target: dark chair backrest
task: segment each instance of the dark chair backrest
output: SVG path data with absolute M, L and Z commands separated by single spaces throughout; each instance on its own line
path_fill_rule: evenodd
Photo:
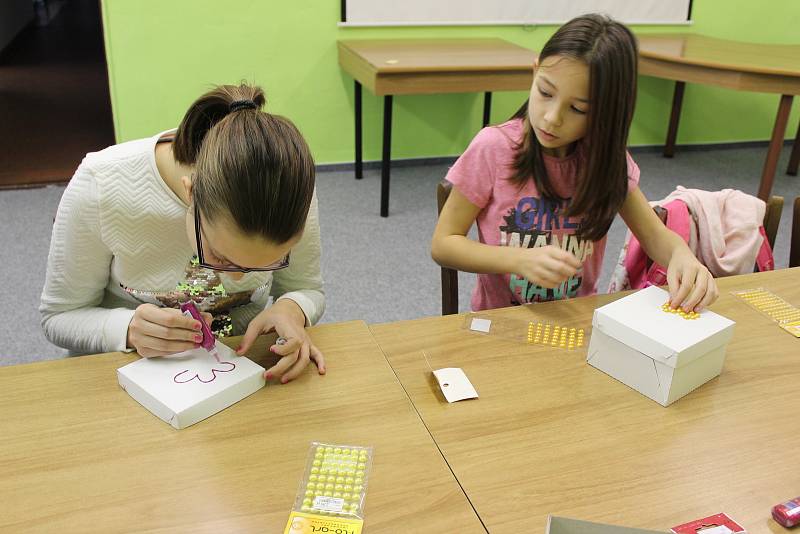
M 783 197 L 777 196 L 771 196 L 766 205 L 766 209 L 763 224 L 768 243 L 770 244 L 770 248 L 774 249 L 774 246 L 779 224 L 781 218 L 784 201 Z
M 796 267 L 800 266 L 800 196 L 794 199 L 793 212 L 793 218 L 791 236 L 789 266 L 792 267 Z
M 442 315 L 458 314 L 458 274 L 457 270 L 445 267 L 441 267 Z M 452 189 L 452 184 L 446 180 L 442 180 L 437 186 L 437 214 L 440 214 L 445 203 Z

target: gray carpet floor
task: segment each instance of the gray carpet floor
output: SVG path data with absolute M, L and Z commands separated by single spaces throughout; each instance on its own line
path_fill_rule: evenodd
M 435 186 L 447 171 L 448 164 L 395 166 L 392 173 L 390 218 L 378 217 L 380 169 L 365 170 L 364 180 L 355 181 L 352 171 L 330 171 L 317 174 L 323 245 L 323 274 L 326 282 L 327 310 L 322 322 L 334 322 L 357 319 L 378 323 L 440 314 L 440 289 L 439 268 L 429 257 L 429 242 L 436 218 Z M 44 278 L 52 221 L 64 189 L 61 185 L 24 190 L 0 190 L 0 248 L 5 282 L 0 285 L 0 366 L 62 357 L 64 353 L 45 339 L 40 328 L 37 308 Z M 632 150 L 642 172 L 641 188 L 649 199 L 662 199 L 678 185 L 709 190 L 733 188 L 754 194 L 761 173 L 766 147 L 694 149 L 681 151 L 671 160 L 650 149 Z M 788 266 L 792 200 L 800 194 L 800 178 L 784 174 L 790 150 L 787 146 L 783 151 L 773 193 L 785 197 L 786 203 L 775 248 L 776 267 Z M 623 241 L 626 228 L 618 219 L 610 231 L 600 288 L 605 288 Z M 460 308 L 467 311 L 475 275 L 460 273 Z

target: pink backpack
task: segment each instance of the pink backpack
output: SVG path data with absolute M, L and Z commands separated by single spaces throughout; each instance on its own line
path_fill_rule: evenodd
M 667 284 L 667 268 L 650 260 L 636 237 L 631 235 L 624 265 L 628 275 L 630 287 L 634 289 L 640 289 L 653 285 L 662 286 Z M 674 200 L 661 207 L 666 211 L 665 226 L 676 233 L 688 244 L 691 230 L 690 221 L 691 216 L 686 204 L 680 200 Z M 756 269 L 761 272 L 774 270 L 774 260 L 772 250 L 767 239 L 763 226 L 760 226 L 759 231 L 763 238 L 762 243 L 756 258 Z

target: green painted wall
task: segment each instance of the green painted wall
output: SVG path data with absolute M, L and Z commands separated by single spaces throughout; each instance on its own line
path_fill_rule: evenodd
M 306 137 L 319 164 L 353 161 L 353 82 L 338 68 L 336 42 L 337 38 L 498 37 L 537 50 L 555 30 L 553 26 L 527 27 L 338 28 L 339 0 L 306 0 L 282 3 L 272 0 L 169 0 L 102 0 L 115 130 L 118 142 L 141 137 L 176 126 L 191 101 L 212 85 L 246 80 L 263 86 L 267 93 L 269 111 L 292 118 Z M 396 96 L 394 109 L 393 158 L 405 158 L 456 155 L 462 151 L 481 124 L 482 96 L 475 94 Z M 678 143 L 704 143 L 769 139 L 779 96 L 747 93 L 689 84 L 685 96 Z M 688 30 L 717 37 L 757 42 L 796 43 L 800 40 L 800 3 L 796 0 L 772 0 L 767 4 L 750 0 L 694 0 L 693 25 Z M 630 145 L 661 144 L 665 136 L 673 83 L 642 76 Z M 366 160 L 380 159 L 382 99 L 364 90 L 364 156 Z M 511 114 L 526 97 L 526 93 L 496 93 L 491 118 L 497 123 Z M 637 32 L 688 31 L 686 27 L 634 27 Z M 793 136 L 800 116 L 800 106 L 796 101 L 786 138 Z

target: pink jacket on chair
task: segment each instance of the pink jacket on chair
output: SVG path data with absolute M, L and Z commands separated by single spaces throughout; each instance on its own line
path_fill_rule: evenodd
M 680 236 L 688 244 L 695 255 L 715 277 L 727 276 L 752 272 L 754 264 L 761 271 L 774 270 L 773 255 L 762 226 L 766 205 L 760 199 L 733 189 L 711 192 L 679 187 L 665 199 L 651 204 L 662 206 L 667 212 L 666 226 Z M 637 239 L 629 231 L 608 288 L 609 292 L 666 284 L 666 268 L 650 261 Z

